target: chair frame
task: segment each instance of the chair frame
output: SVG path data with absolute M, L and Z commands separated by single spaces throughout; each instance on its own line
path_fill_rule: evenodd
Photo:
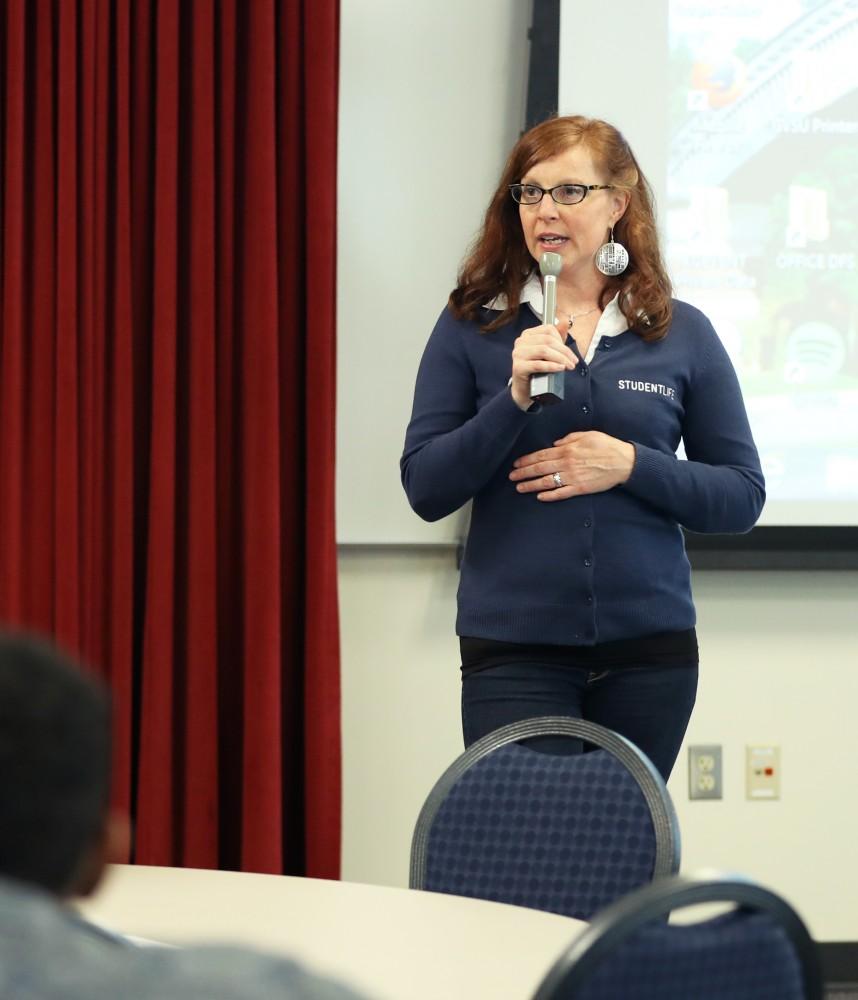
M 414 889 L 425 889 L 429 837 L 434 819 L 450 790 L 464 773 L 478 761 L 507 744 L 534 737 L 559 735 L 580 739 L 610 752 L 628 769 L 640 788 L 648 807 L 654 827 L 656 854 L 652 879 L 677 873 L 680 863 L 681 843 L 677 816 L 664 780 L 646 755 L 627 739 L 602 726 L 576 718 L 560 716 L 544 716 L 516 722 L 494 731 L 477 741 L 454 761 L 437 781 L 426 799 L 416 822 L 412 841 L 409 886 Z
M 823 1000 L 824 990 L 820 961 L 816 946 L 803 922 L 794 909 L 780 896 L 744 876 L 732 874 L 703 873 L 670 877 L 638 889 L 602 910 L 558 958 L 541 983 L 532 1000 L 556 1000 L 561 984 L 564 997 L 571 997 L 586 984 L 596 970 L 625 940 L 647 924 L 668 917 L 673 911 L 696 905 L 714 903 L 733 903 L 740 909 L 767 914 L 784 930 L 796 953 L 800 965 L 806 1000 Z

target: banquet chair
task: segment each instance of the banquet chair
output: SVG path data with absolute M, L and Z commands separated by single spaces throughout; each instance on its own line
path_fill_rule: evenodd
M 539 987 L 532 1000 L 689 1000 L 822 1000 L 824 989 L 817 950 L 801 918 L 784 898 L 741 876 L 673 876 L 637 890 L 603 910 L 559 957 Z M 667 923 L 667 916 L 690 906 L 729 903 L 729 910 L 689 923 Z
M 509 903 L 585 919 L 635 888 L 679 870 L 680 844 L 677 817 L 665 783 L 647 757 L 632 742 L 597 724 L 566 717 L 543 717 L 514 723 L 482 737 L 452 763 L 432 788 L 417 819 L 412 840 L 410 887 Z M 546 738 L 552 737 L 552 752 L 546 752 Z

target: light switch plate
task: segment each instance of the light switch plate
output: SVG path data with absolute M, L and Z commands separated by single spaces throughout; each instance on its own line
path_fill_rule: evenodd
M 781 776 L 780 753 L 780 747 L 773 745 L 748 745 L 746 749 L 746 794 L 748 799 L 755 800 L 776 800 L 780 798 L 780 780 Z

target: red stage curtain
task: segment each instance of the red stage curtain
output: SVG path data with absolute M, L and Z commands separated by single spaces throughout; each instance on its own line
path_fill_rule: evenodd
M 134 814 L 137 862 L 338 877 L 340 825 L 339 669 L 334 503 L 336 113 L 339 3 L 328 0 L 0 0 L 0 470 L 0 618 L 49 633 L 106 672 L 116 698 L 116 799 Z

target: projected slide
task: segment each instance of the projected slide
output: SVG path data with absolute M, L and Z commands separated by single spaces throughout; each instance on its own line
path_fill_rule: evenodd
M 769 523 L 858 523 L 858 0 L 720 0 L 668 0 L 670 107 L 666 187 L 661 216 L 666 228 L 668 262 L 678 297 L 698 305 L 711 318 L 739 370 L 754 431 L 762 454 L 770 500 Z

